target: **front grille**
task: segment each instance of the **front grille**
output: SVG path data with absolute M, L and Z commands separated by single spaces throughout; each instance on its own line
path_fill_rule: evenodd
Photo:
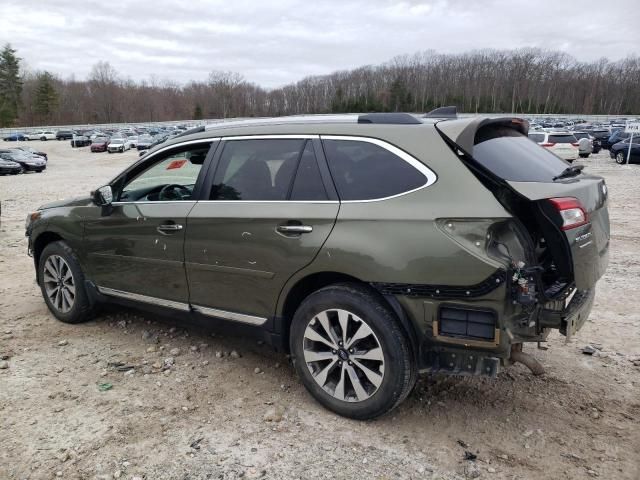
M 495 341 L 496 317 L 495 312 L 488 310 L 467 309 L 463 307 L 441 306 L 439 315 L 438 335 L 459 338 L 487 341 Z

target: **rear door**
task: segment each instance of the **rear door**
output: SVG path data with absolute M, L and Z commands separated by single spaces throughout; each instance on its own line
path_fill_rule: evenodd
M 333 186 L 328 181 L 328 175 L 317 136 L 228 137 L 221 145 L 206 181 L 210 188 L 208 199 L 199 201 L 188 216 L 185 257 L 192 308 L 206 315 L 260 326 L 273 316 L 278 296 L 287 280 L 314 259 L 333 228 L 340 206 Z

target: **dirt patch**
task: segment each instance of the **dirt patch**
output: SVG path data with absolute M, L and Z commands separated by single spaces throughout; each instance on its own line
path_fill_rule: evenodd
M 546 366 L 547 375 L 535 378 L 522 366 L 513 366 L 494 379 L 424 376 L 406 402 L 391 414 L 373 422 L 348 421 L 322 409 L 302 388 L 285 356 L 257 342 L 179 324 L 127 309 L 105 313 L 86 325 L 64 325 L 49 315 L 35 282 L 32 261 L 26 254 L 23 219 L 40 204 L 85 193 L 104 183 L 136 158 L 136 152 L 91 154 L 86 148 L 72 150 L 67 142 L 31 142 L 49 153 L 49 167 L 45 173 L 0 178 L 0 356 L 0 387 L 0 479 L 68 479 L 348 478 L 497 478 L 640 479 L 640 314 L 637 309 L 640 289 L 640 166 L 619 167 L 604 153 L 583 161 L 589 171 L 605 176 L 610 189 L 612 236 L 610 267 L 600 283 L 591 319 L 569 345 L 559 334 L 552 335 L 547 351 L 524 347 Z M 581 352 L 588 343 L 597 348 L 591 356 Z

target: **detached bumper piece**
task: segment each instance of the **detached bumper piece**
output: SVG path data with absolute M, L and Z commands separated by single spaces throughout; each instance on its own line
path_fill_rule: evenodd
M 485 376 L 494 377 L 499 373 L 500 363 L 500 359 L 495 357 L 485 355 L 477 352 L 460 350 L 455 352 L 447 352 L 429 351 L 425 353 L 423 358 L 424 366 L 420 371 L 423 372 L 435 373 L 440 372 L 456 375 L 475 376 Z

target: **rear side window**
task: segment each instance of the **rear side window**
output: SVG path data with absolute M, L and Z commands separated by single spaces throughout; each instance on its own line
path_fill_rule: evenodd
M 543 133 L 531 133 L 528 138 L 537 143 L 540 143 L 544 141 L 545 134 Z
M 576 142 L 576 138 L 572 135 L 549 135 L 548 140 L 549 143 L 554 143 L 558 144 L 559 143 L 563 144 L 574 143 Z
M 526 136 L 513 129 L 504 127 L 481 128 L 476 135 L 473 157 L 479 163 L 500 178 L 511 181 L 530 182 L 552 182 L 554 177 L 560 174 L 569 164 L 546 149 L 529 140 Z
M 324 139 L 323 144 L 329 167 L 341 200 L 368 200 L 385 198 L 407 192 L 423 186 L 428 182 L 427 177 L 404 159 L 384 148 L 376 144 L 360 140 L 342 140 Z
M 590 136 L 586 133 L 574 133 L 574 137 L 577 139 L 587 138 Z
M 306 140 L 302 139 L 258 139 L 254 140 L 226 140 L 214 178 L 213 185 L 210 196 L 210 200 L 286 200 L 288 196 Z

